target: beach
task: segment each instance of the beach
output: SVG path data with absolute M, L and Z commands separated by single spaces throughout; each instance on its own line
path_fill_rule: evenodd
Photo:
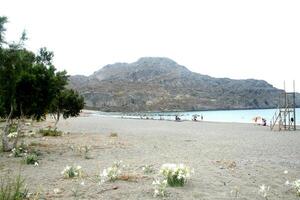
M 258 193 L 259 187 L 263 184 L 270 187 L 268 199 L 299 199 L 291 186 L 285 184 L 287 180 L 291 182 L 300 179 L 300 131 L 270 131 L 269 127 L 241 123 L 199 122 L 186 121 L 182 122 L 153 120 L 125 119 L 99 116 L 85 115 L 80 117 L 62 120 L 58 123 L 58 129 L 66 133 L 60 137 L 36 137 L 24 138 L 24 142 L 41 151 L 42 155 L 38 166 L 20 164 L 21 158 L 10 157 L 8 153 L 0 153 L 0 175 L 17 174 L 20 168 L 20 173 L 26 180 L 29 190 L 34 193 L 40 192 L 41 196 L 47 199 L 140 199 L 154 199 L 152 182 L 158 176 L 161 165 L 168 163 L 182 163 L 193 168 L 194 172 L 184 187 L 166 187 L 167 196 L 163 199 L 200 199 L 205 200 L 228 199 L 265 199 Z M 111 166 L 113 162 L 121 160 L 124 162 L 123 178 L 114 182 L 106 182 L 99 185 L 99 176 L 103 169 Z M 61 172 L 66 165 L 81 165 L 83 172 L 82 178 L 66 179 L 62 177 Z M 88 159 L 73 149 L 79 146 L 90 146 Z M 53 125 L 54 121 L 48 120 L 42 123 L 32 125 L 37 127 Z M 153 172 L 145 174 L 142 169 L 146 165 L 152 166 Z

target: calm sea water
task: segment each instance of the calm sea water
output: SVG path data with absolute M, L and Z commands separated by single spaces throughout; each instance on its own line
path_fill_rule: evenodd
M 266 119 L 268 123 L 272 118 L 274 114 L 277 109 L 256 109 L 254 110 L 230 110 L 208 111 L 203 111 L 181 112 L 158 112 L 136 113 L 109 113 L 99 112 L 95 113 L 96 115 L 107 116 L 120 117 L 124 118 L 141 119 L 141 115 L 145 120 L 145 118 L 154 119 L 173 120 L 175 119 L 175 115 L 177 115 L 183 120 L 192 120 L 193 115 L 199 115 L 198 119 L 199 121 L 202 114 L 204 121 L 225 122 L 232 122 L 249 123 L 253 123 L 253 117 L 260 116 Z M 296 108 L 296 120 L 297 124 L 300 124 L 300 108 Z

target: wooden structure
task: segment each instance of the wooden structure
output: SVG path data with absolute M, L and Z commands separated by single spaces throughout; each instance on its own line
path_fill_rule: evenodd
M 271 120 L 270 125 L 271 130 L 280 130 L 278 131 L 285 130 L 291 130 L 295 131 L 296 129 L 296 112 L 295 93 L 295 80 L 293 83 L 293 92 L 286 92 L 284 83 L 284 90 L 282 94 L 280 95 L 278 109 Z

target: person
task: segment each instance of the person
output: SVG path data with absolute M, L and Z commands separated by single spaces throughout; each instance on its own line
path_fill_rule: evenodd
M 262 126 L 266 126 L 266 119 L 262 118 L 262 123 L 263 121 Z
M 201 121 L 203 121 L 203 115 L 201 113 Z
M 179 119 L 178 115 L 175 115 L 175 121 L 180 121 L 180 117 Z
M 196 121 L 197 121 L 197 115 L 193 115 L 193 119 L 191 120 Z
M 293 123 L 294 122 L 294 118 L 292 116 L 291 118 L 291 122 Z

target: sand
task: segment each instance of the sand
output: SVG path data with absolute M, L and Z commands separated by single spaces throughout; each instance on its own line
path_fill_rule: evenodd
M 164 199 L 200 199 L 204 200 L 229 199 L 236 199 L 236 191 L 238 191 L 237 199 L 265 199 L 258 194 L 259 186 L 263 184 L 270 186 L 269 199 L 299 199 L 291 188 L 285 185 L 286 180 L 293 181 L 300 178 L 300 131 L 272 132 L 269 128 L 251 124 L 229 123 L 197 122 L 188 121 L 184 122 L 149 120 L 122 119 L 118 118 L 90 116 L 85 116 L 59 121 L 58 128 L 66 133 L 63 137 L 47 137 L 25 138 L 26 144 L 34 144 L 33 148 L 39 149 L 42 153 L 40 164 L 36 167 L 29 165 L 20 164 L 22 158 L 9 157 L 8 153 L 0 153 L 0 175 L 16 174 L 21 165 L 21 175 L 26 178 L 26 182 L 31 192 L 41 192 L 40 198 L 51 199 L 107 199 L 111 200 L 118 199 L 155 199 L 153 196 L 152 181 L 157 176 L 160 166 L 165 163 L 183 163 L 193 168 L 195 172 L 185 186 L 181 188 L 167 188 L 168 195 Z M 102 170 L 110 166 L 113 162 L 121 159 L 126 166 L 124 179 L 99 185 L 99 175 Z M 60 173 L 66 165 L 81 165 L 85 175 L 78 179 L 64 179 Z M 75 146 L 92 145 L 87 159 L 79 153 L 72 150 L 71 146 Z M 151 165 L 155 172 L 146 175 L 142 170 L 143 165 Z M 117 137 L 110 137 L 110 133 L 117 133 Z M 60 192 L 54 193 L 54 188 L 59 188 Z M 44 127 L 51 122 L 43 122 Z M 287 170 L 287 175 L 283 172 Z

